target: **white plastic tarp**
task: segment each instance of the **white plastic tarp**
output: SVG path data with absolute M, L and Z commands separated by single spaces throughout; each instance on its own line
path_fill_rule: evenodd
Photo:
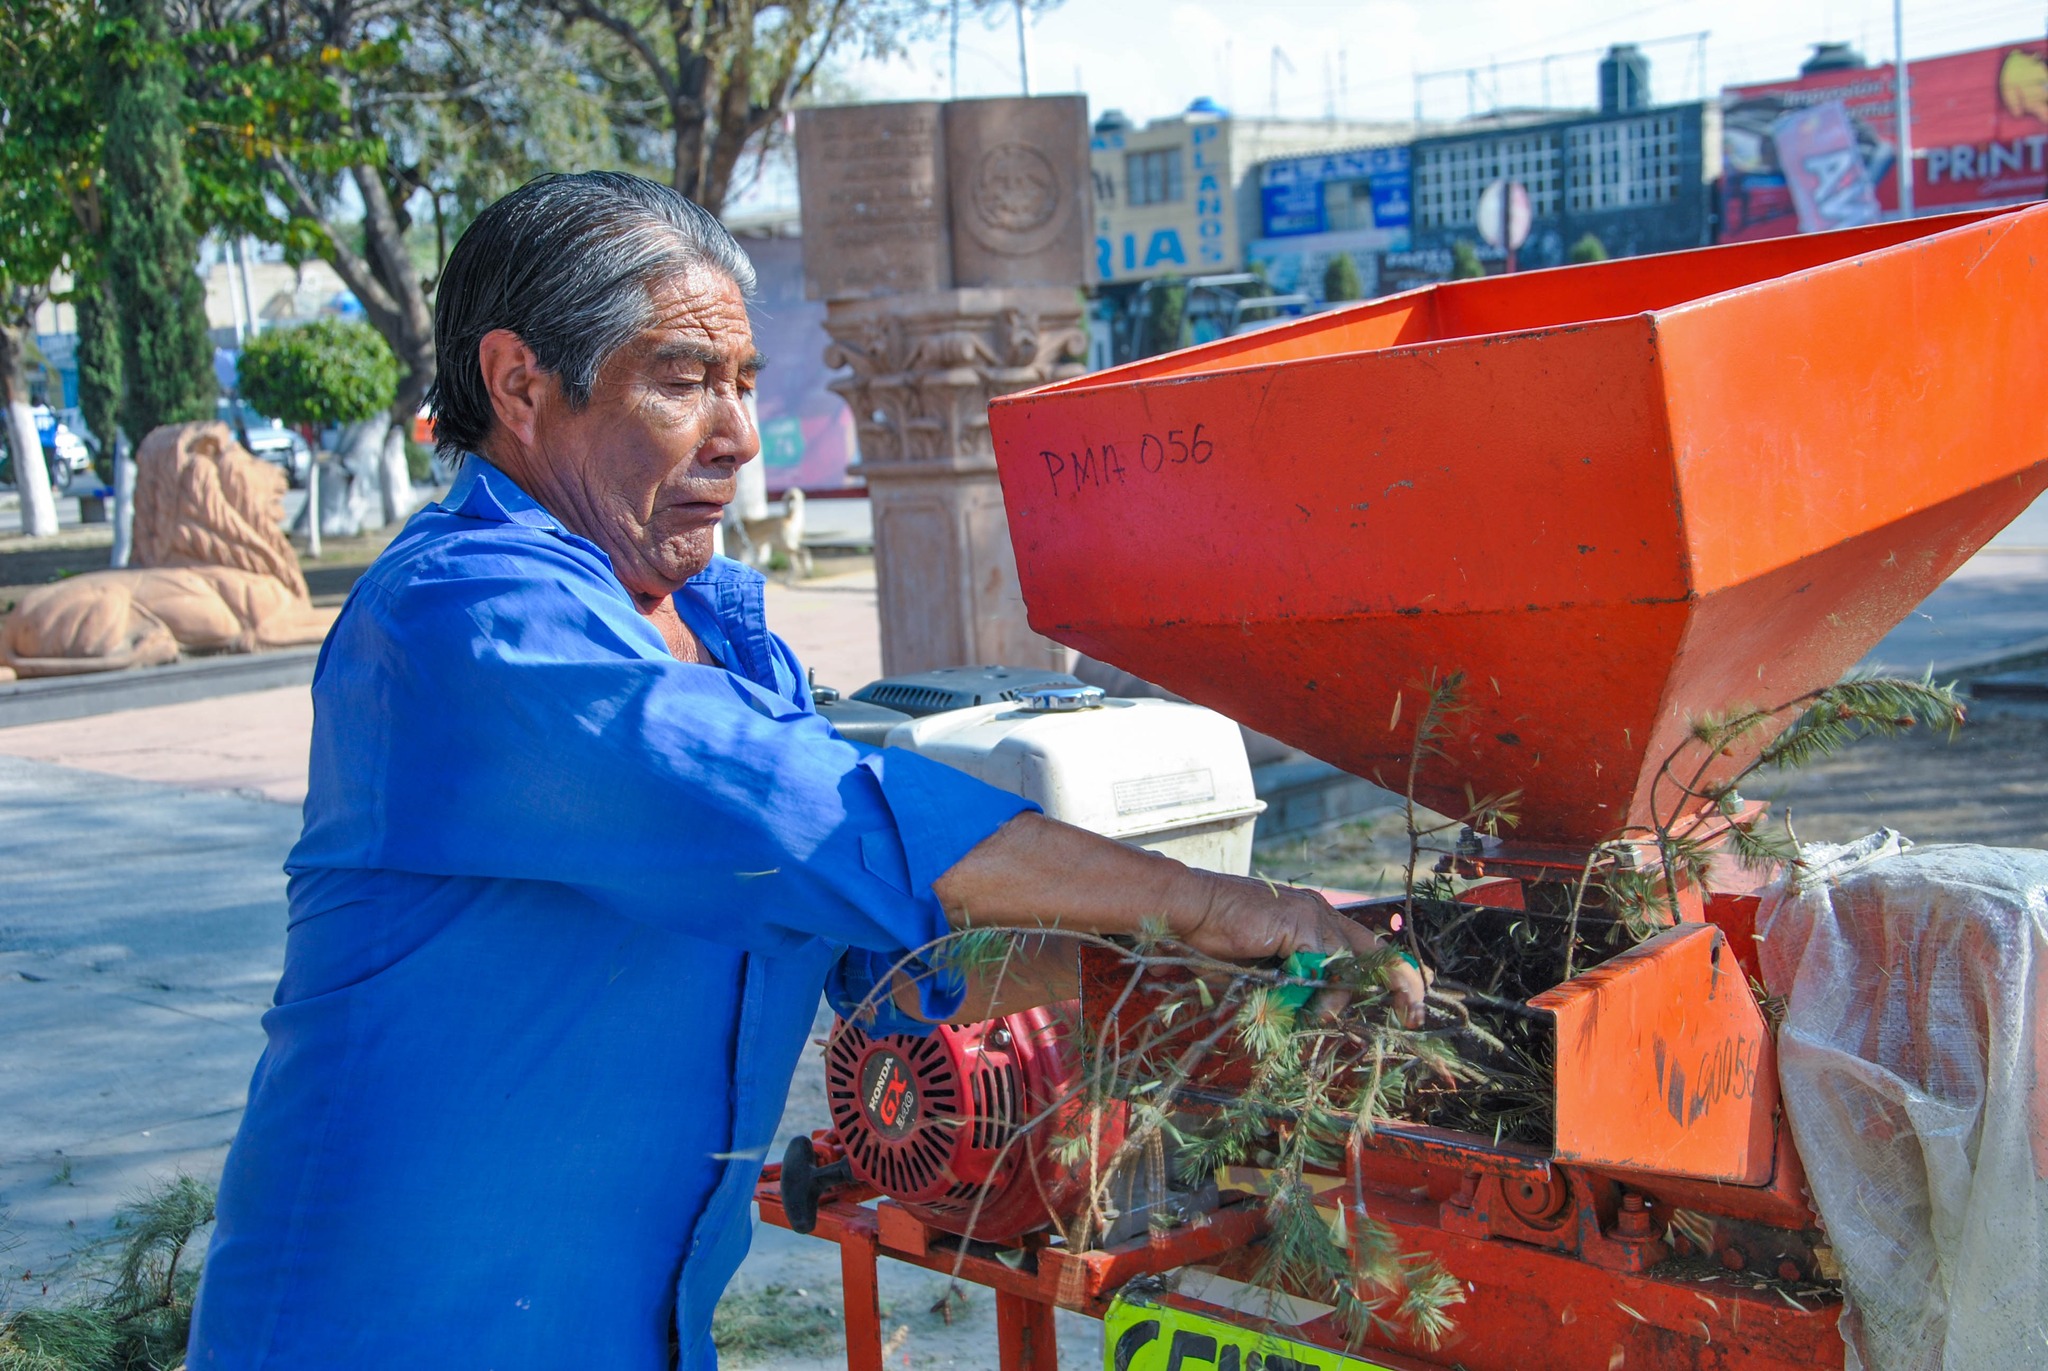
M 1911 845 L 1887 831 L 1852 845 L 1811 847 L 1760 911 L 1761 961 L 1767 987 L 1788 1000 L 1778 1048 L 1783 1097 L 1812 1193 L 1842 1269 L 1848 1308 L 1842 1322 L 1849 1371 L 2035 1371 L 2048 1367 L 2048 1099 L 2048 1052 L 2041 1015 L 2048 1000 L 2048 851 Z

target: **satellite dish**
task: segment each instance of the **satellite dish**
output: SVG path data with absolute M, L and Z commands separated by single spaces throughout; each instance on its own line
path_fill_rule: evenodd
M 1475 225 L 1484 242 L 1495 248 L 1518 249 L 1526 242 L 1532 227 L 1532 209 L 1527 189 L 1522 183 L 1498 179 L 1486 185 L 1479 197 L 1475 214 Z M 1505 196 L 1507 207 L 1505 226 L 1503 222 L 1503 200 Z

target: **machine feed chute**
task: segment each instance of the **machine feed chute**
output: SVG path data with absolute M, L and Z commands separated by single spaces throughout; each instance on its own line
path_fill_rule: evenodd
M 2048 484 L 2048 375 L 2048 205 L 1428 287 L 995 401 L 990 418 L 1023 589 L 1036 630 L 1399 791 L 1411 740 L 1396 711 L 1432 673 L 1463 672 L 1465 704 L 1443 762 L 1424 770 L 1417 798 L 1456 810 L 1466 790 L 1521 793 L 1522 839 L 1585 845 L 1683 810 L 1683 796 L 1657 775 L 1705 715 L 1784 703 L 1835 680 Z

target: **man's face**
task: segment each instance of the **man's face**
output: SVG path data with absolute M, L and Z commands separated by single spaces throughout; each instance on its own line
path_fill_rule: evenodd
M 745 404 L 761 360 L 755 350 L 743 297 L 736 284 L 716 270 L 698 267 L 670 279 L 651 291 L 652 323 L 605 363 L 582 410 L 571 409 L 558 390 L 536 415 L 533 447 L 548 490 L 532 492 L 568 526 L 606 551 L 624 587 L 644 600 L 668 596 L 711 561 L 722 508 L 734 497 L 736 470 L 759 454 L 759 434 Z

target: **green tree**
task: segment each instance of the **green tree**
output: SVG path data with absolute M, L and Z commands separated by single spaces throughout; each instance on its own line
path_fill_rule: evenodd
M 1187 287 L 1185 282 L 1171 276 L 1155 279 L 1142 288 L 1143 313 L 1139 341 L 1140 356 L 1151 356 L 1181 347 L 1184 340 Z
M 1453 264 L 1450 278 L 1456 280 L 1482 278 L 1487 275 L 1487 270 L 1478 253 L 1476 246 L 1469 241 L 1462 239 L 1454 242 L 1452 249 Z
M 89 204 L 99 152 L 100 122 L 91 97 L 88 76 L 93 50 L 93 8 L 80 0 L 10 0 L 0 31 L 0 393 L 9 448 L 38 458 L 13 463 L 21 499 L 21 527 L 31 537 L 57 533 L 55 510 L 29 404 L 28 377 L 35 314 L 50 297 L 52 281 L 67 266 L 78 243 L 79 222 L 74 203 Z
M 388 408 L 400 382 L 400 366 L 379 333 L 364 323 L 337 319 L 321 319 L 301 326 L 271 331 L 250 340 L 241 351 L 238 372 L 240 394 L 250 405 L 289 424 L 314 428 L 361 422 Z
M 323 259 L 335 269 L 402 368 L 376 461 L 384 522 L 401 519 L 411 506 L 404 437 L 435 376 L 432 299 L 446 252 L 470 214 L 541 170 L 622 162 L 590 64 L 534 20 L 533 7 L 518 0 L 339 0 L 335 3 L 271 5 L 235 0 L 236 23 L 189 35 L 196 96 L 187 114 L 195 149 L 195 189 L 211 222 L 282 245 L 289 260 Z M 416 207 L 432 214 L 424 252 L 413 216 Z
M 159 425 L 212 417 L 216 390 L 202 284 L 196 274 L 197 242 L 188 214 L 182 109 L 186 66 L 171 46 L 162 0 L 105 0 L 102 28 L 103 92 L 106 107 L 104 263 L 121 321 L 124 426 L 138 439 Z
M 1357 300 L 1363 296 L 1364 290 L 1361 274 L 1355 261 L 1349 253 L 1340 251 L 1334 254 L 1326 265 L 1323 276 L 1323 295 L 1326 302 L 1332 304 Z
M 121 348 L 116 308 L 103 281 L 97 274 L 75 285 L 70 297 L 76 313 L 78 338 L 76 350 L 80 409 L 86 426 L 100 443 L 94 467 L 103 483 L 112 485 L 116 476 L 113 469 L 120 432 L 119 411 L 122 391 Z
M 1601 239 L 1589 231 L 1572 244 L 1566 258 L 1570 264 L 1586 264 L 1609 260 L 1610 255 Z

